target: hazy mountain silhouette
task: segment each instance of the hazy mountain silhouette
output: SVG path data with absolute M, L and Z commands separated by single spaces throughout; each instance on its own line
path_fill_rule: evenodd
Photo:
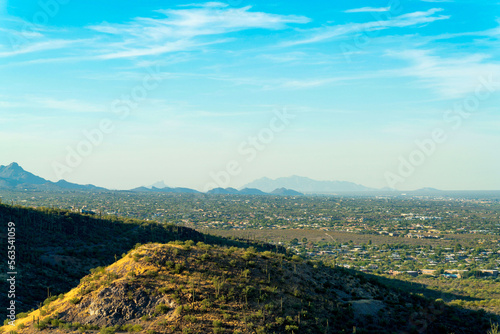
M 270 192 L 276 189 L 280 188 L 293 189 L 299 192 L 306 193 L 324 193 L 351 192 L 373 191 L 378 189 L 371 188 L 355 183 L 344 181 L 320 181 L 308 178 L 309 177 L 293 176 L 288 177 L 281 177 L 274 180 L 266 177 L 261 178 L 245 185 L 244 187 L 255 188 L 265 192 Z
M 281 188 L 277 188 L 270 193 L 274 195 L 285 196 L 297 196 L 304 195 L 301 193 L 291 189 Z
M 50 181 L 35 175 L 25 170 L 15 162 L 14 162 L 6 166 L 0 166 L 0 188 L 15 189 L 53 190 L 107 190 L 90 184 L 84 185 L 77 184 L 62 180 L 55 182 Z
M 13 184 L 30 184 L 37 185 L 46 183 L 50 181 L 48 181 L 31 173 L 26 171 L 15 162 L 14 162 L 6 166 L 0 166 L 0 178 L 9 182 Z

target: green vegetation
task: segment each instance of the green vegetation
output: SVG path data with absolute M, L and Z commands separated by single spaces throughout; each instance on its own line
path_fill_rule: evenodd
M 140 193 L 127 191 L 113 192 L 69 192 L 19 192 L 3 190 L 2 197 L 5 202 L 37 207 L 56 207 L 61 209 L 94 212 L 96 216 L 119 216 L 129 218 L 150 220 L 184 225 L 199 228 L 223 229 L 260 228 L 268 229 L 279 228 L 320 229 L 325 228 L 332 231 L 344 231 L 376 235 L 383 231 L 387 233 L 425 235 L 444 237 L 443 234 L 475 234 L 496 235 L 500 234 L 500 198 L 484 193 L 475 197 L 470 194 L 457 194 L 453 197 L 386 197 L 382 198 L 368 197 L 303 196 L 295 197 L 226 195 L 151 193 Z
M 131 250 L 127 256 L 106 268 L 100 268 L 84 278 L 76 290 L 68 293 L 73 294 L 86 289 L 88 285 L 94 284 L 94 289 L 83 296 L 78 306 L 66 300 L 48 310 L 46 315 L 34 323 L 27 321 L 25 330 L 34 329 L 49 333 L 57 328 L 62 334 L 77 329 L 81 331 L 105 333 L 133 332 L 178 333 L 350 333 L 355 326 L 358 333 L 375 333 L 418 332 L 424 329 L 426 333 L 486 333 L 495 318 L 483 312 L 475 312 L 447 306 L 440 302 L 388 287 L 380 283 L 378 278 L 342 268 L 334 268 L 317 261 L 302 260 L 275 253 L 207 245 L 200 243 L 193 247 L 191 241 L 181 242 L 175 241 L 168 244 L 146 244 Z M 174 268 L 177 263 L 184 264 L 184 270 L 178 274 Z M 199 262 L 201 254 L 210 254 L 209 259 Z M 253 265 L 249 266 L 248 254 L 252 254 Z M 159 274 L 153 277 L 147 273 L 152 270 Z M 173 262 L 174 266 L 166 266 L 166 262 Z M 131 271 L 135 272 L 133 276 L 126 274 Z
M 7 222 L 14 222 L 17 236 L 16 243 L 17 271 L 22 273 L 22 280 L 17 282 L 16 300 L 18 304 L 16 310 L 20 312 L 24 312 L 41 304 L 48 305 L 58 298 L 56 294 L 65 293 L 78 284 L 81 278 L 89 272 L 103 271 L 96 267 L 108 265 L 120 258 L 119 254 L 126 253 L 136 245 L 149 242 L 167 242 L 177 240 L 193 240 L 192 243 L 201 242 L 233 246 L 247 247 L 252 245 L 262 250 L 269 249 L 276 250 L 276 247 L 249 242 L 230 240 L 215 236 L 205 235 L 188 228 L 171 224 L 163 224 L 151 221 L 143 221 L 113 217 L 96 217 L 53 208 L 42 208 L 34 209 L 0 204 L 0 221 L 6 232 Z M 5 317 L 8 299 L 0 298 L 0 316 Z M 6 279 L 1 279 L 0 284 L 0 291 L 8 291 Z M 0 272 L 7 273 L 7 261 L 1 261 Z M 175 264 L 175 269 L 179 274 L 184 269 L 182 263 Z M 82 291 L 82 296 L 93 290 L 92 285 L 86 291 Z M 72 300 L 75 304 L 80 301 L 76 298 Z M 154 271 L 147 274 L 154 277 Z M 108 281 L 114 278 L 107 276 Z
M 312 283 L 300 280 L 284 292 L 280 285 L 286 286 L 310 268 L 321 271 L 332 270 L 375 284 L 394 287 L 414 304 L 421 305 L 411 310 L 423 316 L 419 323 L 433 323 L 438 334 L 444 332 L 438 326 L 453 321 L 463 321 L 464 311 L 471 321 L 494 334 L 498 320 L 490 314 L 500 315 L 500 277 L 498 273 L 500 258 L 500 199 L 493 196 L 478 198 L 473 196 L 392 198 L 318 196 L 314 197 L 294 197 L 116 192 L 55 192 L 18 192 L 2 191 L 2 198 L 31 206 L 52 206 L 48 208 L 31 209 L 0 205 L 0 221 L 14 221 L 19 238 L 16 244 L 23 278 L 19 292 L 20 312 L 41 305 L 40 316 L 50 316 L 53 308 L 69 289 L 81 283 L 78 293 L 64 302 L 73 307 L 85 307 L 85 300 L 124 277 L 131 284 L 148 283 L 147 291 L 152 291 L 174 303 L 162 302 L 138 317 L 145 332 L 198 332 L 203 327 L 207 332 L 302 333 L 304 321 L 315 311 L 303 305 L 315 298 L 302 288 Z M 354 310 L 363 309 L 363 294 L 350 293 L 350 308 L 334 311 L 343 321 L 328 318 L 328 323 L 315 328 L 318 332 L 332 331 L 337 324 L 347 332 L 389 328 L 394 321 L 409 322 L 398 314 L 405 314 L 404 307 L 397 307 L 385 321 L 379 313 L 355 317 Z M 172 243 L 173 247 L 160 263 L 156 253 L 132 251 L 149 242 Z M 107 270 L 106 266 L 122 258 L 145 268 L 144 272 L 132 271 L 122 274 Z M 331 288 L 336 291 L 327 300 L 341 300 L 333 283 L 316 286 L 312 295 L 326 295 Z M 440 321 L 426 319 L 427 308 L 446 307 Z M 121 327 L 99 325 L 99 330 L 121 331 Z M 200 318 L 197 312 L 216 313 L 218 317 Z M 52 321 L 41 322 L 37 326 L 53 329 Z M 136 300 L 134 292 L 130 291 L 125 295 L 128 301 Z M 288 314 L 281 309 L 296 309 L 300 306 L 300 311 Z M 375 323 L 374 328 L 362 327 L 369 320 Z M 90 330 L 81 325 L 70 327 L 81 331 Z M 83 208 L 88 214 L 78 214 L 76 208 Z M 165 317 L 177 318 L 173 325 Z M 276 317 L 270 325 L 269 313 Z M 484 323 L 489 318 L 492 322 L 488 327 Z M 376 276 L 360 275 L 359 271 Z M 1 281 L 0 288 L 4 289 L 5 281 Z M 467 309 L 481 311 L 472 314 Z M 234 326 L 241 321 L 243 327 Z M 81 278 L 91 270 L 91 275 Z

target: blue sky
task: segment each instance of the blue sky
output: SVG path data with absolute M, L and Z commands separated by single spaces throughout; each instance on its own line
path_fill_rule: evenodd
M 443 189 L 500 189 L 500 119 L 498 109 L 500 98 L 500 13 L 497 1 L 284 1 L 247 1 L 207 2 L 151 1 L 146 2 L 53 0 L 3 0 L 0 10 L 0 165 L 16 161 L 26 169 L 48 179 L 94 184 L 122 190 L 162 180 L 169 186 L 184 186 L 203 190 L 217 185 L 239 187 L 257 178 L 299 175 L 317 179 L 350 181 L 377 188 L 390 187 L 403 190 L 431 187 Z

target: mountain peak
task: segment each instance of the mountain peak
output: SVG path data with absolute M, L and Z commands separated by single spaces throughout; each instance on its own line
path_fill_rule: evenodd
M 13 182 L 18 183 L 39 184 L 43 184 L 48 181 L 44 179 L 24 170 L 21 166 L 15 162 L 13 162 L 6 166 L 0 166 L 0 178 L 7 179 Z
M 16 162 L 12 162 L 12 163 L 6 166 L 0 166 L 3 167 L 6 169 L 8 169 L 15 170 L 24 171 L 24 169 Z
M 291 189 L 287 189 L 283 187 L 279 188 L 278 188 L 272 191 L 271 194 L 275 195 L 284 196 L 297 196 L 304 195 L 301 193 Z
M 163 180 L 161 181 L 159 181 L 151 185 L 147 186 L 146 187 L 146 188 L 153 189 L 153 188 L 160 189 L 168 188 L 169 187 L 165 184 Z
M 91 190 L 104 190 L 104 188 L 96 187 L 92 185 L 82 185 L 71 183 L 65 180 L 60 180 L 55 183 L 33 174 L 25 170 L 16 162 L 13 162 L 6 166 L 0 166 L 0 186 L 1 188 L 42 189 L 52 189 Z

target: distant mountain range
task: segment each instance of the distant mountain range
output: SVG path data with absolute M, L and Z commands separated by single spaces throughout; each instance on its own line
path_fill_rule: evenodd
M 25 170 L 15 162 L 6 166 L 0 165 L 0 189 L 20 190 L 57 191 L 73 190 L 82 191 L 109 191 L 108 189 L 96 186 L 91 184 L 83 185 L 69 182 L 65 180 L 61 180 L 54 182 L 45 179 L 35 175 Z M 193 189 L 180 187 L 173 188 L 166 186 L 164 182 L 160 181 L 150 185 L 136 188 L 129 190 L 135 192 L 150 192 L 194 194 L 201 192 Z M 247 188 L 240 190 L 232 188 L 216 188 L 206 192 L 209 194 L 215 194 L 228 195 L 232 194 L 249 195 L 270 195 L 258 189 Z M 288 189 L 276 189 L 269 193 L 273 195 L 290 196 L 297 196 L 302 194 L 296 191 Z
M 62 180 L 55 182 L 50 181 L 35 175 L 25 170 L 15 162 L 14 162 L 6 166 L 0 166 L 0 189 L 6 189 L 19 190 L 23 189 L 36 190 L 89 190 L 93 191 L 98 190 L 106 190 L 105 188 L 101 188 L 90 184 L 83 185 L 72 183 Z
M 230 195 L 228 194 L 251 195 L 267 195 L 272 194 L 270 195 L 289 196 L 299 196 L 303 195 L 303 194 L 294 190 L 282 188 L 273 190 L 273 191 L 267 193 L 255 188 L 244 188 L 240 190 L 233 188 L 215 188 L 207 192 L 209 194 L 225 194 Z
M 278 178 L 273 180 L 265 177 L 249 183 L 239 190 L 234 188 L 215 188 L 208 191 L 207 194 L 231 195 L 268 195 L 291 196 L 299 196 L 305 194 L 340 194 L 344 193 L 365 195 L 364 194 L 378 195 L 381 194 L 399 194 L 408 193 L 414 195 L 440 194 L 443 191 L 432 188 L 423 188 L 415 191 L 403 192 L 391 190 L 386 188 L 382 189 L 371 188 L 355 183 L 343 181 L 320 181 L 305 177 L 295 176 Z M 62 191 L 66 190 L 79 191 L 110 191 L 107 189 L 90 184 L 82 185 L 62 180 L 55 182 L 50 181 L 35 175 L 25 170 L 15 162 L 5 166 L 0 166 L 0 189 L 52 191 Z M 164 182 L 160 181 L 148 186 L 144 186 L 128 190 L 136 192 L 187 193 L 192 194 L 196 194 L 201 192 L 189 188 L 177 187 L 173 188 L 166 186 Z
M 282 188 L 293 189 L 300 192 L 308 194 L 329 194 L 343 192 L 357 192 L 380 191 L 380 189 L 371 188 L 351 182 L 343 181 L 321 181 L 299 176 L 291 176 L 289 177 L 281 177 L 273 180 L 266 177 L 259 179 L 245 185 L 244 187 L 255 188 L 265 192 L 271 192 L 277 189 Z
M 304 194 L 291 189 L 281 188 L 277 188 L 269 192 L 265 192 L 259 189 L 246 187 L 240 190 L 231 187 L 225 188 L 218 187 L 207 191 L 207 194 L 228 195 L 266 195 L 295 196 L 299 196 Z M 131 190 L 133 191 L 146 192 L 156 192 L 179 193 L 199 193 L 201 192 L 192 189 L 186 188 L 171 188 L 167 186 L 163 181 L 159 181 L 149 186 L 139 187 Z
M 282 188 L 273 190 L 273 191 L 268 193 L 254 188 L 246 188 L 239 190 L 232 188 L 215 188 L 208 191 L 207 190 L 207 194 L 224 195 L 268 195 L 291 196 L 299 196 L 303 194 L 294 190 Z M 172 188 L 168 187 L 158 188 L 153 186 L 151 187 L 140 187 L 132 189 L 131 191 L 138 192 L 153 192 L 176 193 L 201 193 L 199 191 L 187 188 Z
M 133 189 L 129 191 L 138 192 L 153 192 L 174 193 L 201 193 L 198 191 L 193 189 L 187 188 L 178 187 L 176 188 L 164 187 L 160 188 L 154 187 L 138 187 Z

